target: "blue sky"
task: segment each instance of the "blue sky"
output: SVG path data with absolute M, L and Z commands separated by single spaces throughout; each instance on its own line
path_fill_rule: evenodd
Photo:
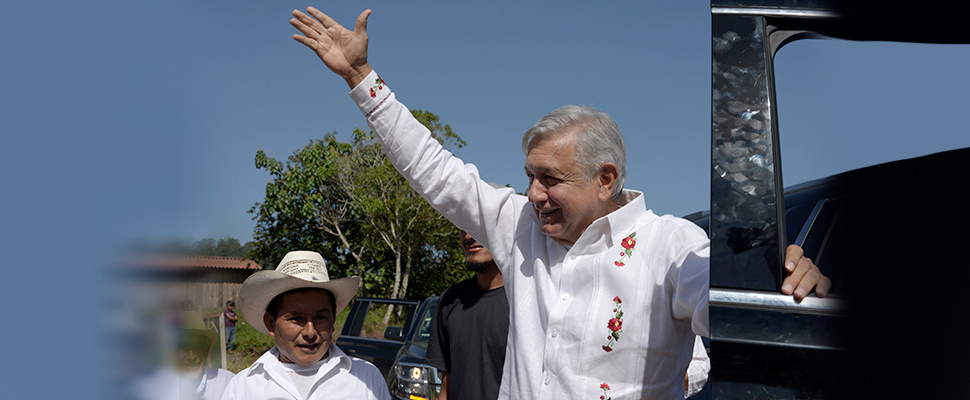
M 9 311 L 14 320 L 76 330 L 72 344 L 98 341 L 84 314 L 47 318 L 66 303 L 74 310 L 98 310 L 99 268 L 122 245 L 136 239 L 252 237 L 253 221 L 246 211 L 263 196 L 268 174 L 253 167 L 254 153 L 260 148 L 282 160 L 309 140 L 333 131 L 345 136 L 367 123 L 348 97 L 346 84 L 328 71 L 310 51 L 291 39 L 290 10 L 308 6 L 304 1 L 92 1 L 3 6 L 0 15 L 0 44 L 4 49 L 0 97 L 6 166 L 4 200 L 8 273 L 2 285 L 6 300 L 39 297 L 28 283 L 42 277 L 49 283 L 35 307 Z M 525 190 L 520 135 L 544 114 L 564 104 L 586 104 L 613 115 L 625 137 L 629 152 L 628 187 L 646 192 L 647 206 L 662 214 L 682 215 L 709 208 L 710 78 L 710 11 L 708 3 L 696 1 L 518 2 L 345 1 L 314 4 L 348 27 L 365 7 L 375 10 L 369 22 L 371 63 L 408 107 L 433 111 L 469 143 L 458 156 L 477 165 L 486 179 Z M 788 185 L 871 164 L 970 146 L 966 124 L 969 46 L 815 41 L 790 43 L 777 57 L 782 160 Z M 50 368 L 49 360 L 24 349 L 25 367 Z M 67 386 L 44 388 L 59 397 L 71 393 Z M 61 344 L 55 330 L 40 338 Z M 70 358 L 97 355 L 88 349 Z
M 227 237 L 250 240 L 254 223 L 246 211 L 263 196 L 268 174 L 253 167 L 253 157 L 259 147 L 282 160 L 309 140 L 333 131 L 343 136 L 367 123 L 348 98 L 346 84 L 327 70 L 312 53 L 289 37 L 297 31 L 288 24 L 290 10 L 307 6 L 299 2 L 176 2 L 97 3 L 93 6 L 67 5 L 53 12 L 52 21 L 66 25 L 69 38 L 41 30 L 39 36 L 20 31 L 10 44 L 27 55 L 13 64 L 21 69 L 11 83 L 21 98 L 7 98 L 14 125 L 30 133 L 23 148 L 47 148 L 48 157 L 22 150 L 17 156 L 34 159 L 34 170 L 76 176 L 61 193 L 85 196 L 117 243 L 137 239 Z M 648 206 L 661 214 L 683 215 L 709 207 L 710 12 L 706 2 L 615 2 L 606 4 L 494 2 L 473 4 L 350 2 L 316 5 L 348 27 L 364 7 L 375 9 L 370 21 L 371 63 L 409 107 L 434 111 L 470 144 L 458 156 L 477 165 L 486 179 L 525 190 L 519 136 L 542 115 L 564 104 L 587 104 L 613 115 L 625 136 L 629 152 L 628 187 L 646 192 Z M 967 47 L 814 41 L 792 43 L 778 54 L 779 109 L 786 185 L 862 166 L 970 145 L 967 132 L 945 116 L 960 116 L 969 79 L 960 73 L 970 56 Z M 24 174 L 25 186 L 49 184 Z M 905 75 L 919 75 L 910 88 L 902 85 Z M 873 135 L 849 133 L 871 130 Z
M 707 4 L 662 2 L 597 5 L 578 3 L 539 4 L 514 2 L 479 4 L 394 3 L 376 4 L 341 2 L 331 7 L 317 5 L 348 27 L 364 7 L 375 9 L 370 21 L 371 63 L 409 107 L 434 111 L 470 144 L 458 156 L 478 166 L 486 179 L 524 189 L 519 136 L 541 116 L 564 104 L 587 104 L 613 115 L 624 133 L 629 150 L 629 187 L 645 191 L 649 206 L 659 213 L 682 215 L 709 207 L 709 108 L 710 18 Z M 166 199 L 159 214 L 136 216 L 124 235 L 176 235 L 192 239 L 230 236 L 250 240 L 254 224 L 246 210 L 261 199 L 268 174 L 253 167 L 253 156 L 258 147 L 282 159 L 311 139 L 335 130 L 341 136 L 367 124 L 346 95 L 348 88 L 308 51 L 289 37 L 296 31 L 287 23 L 290 10 L 304 3 L 253 3 L 183 2 L 146 7 L 144 17 L 126 21 L 139 34 L 119 39 L 112 77 L 136 148 L 142 144 L 161 147 L 162 155 L 148 156 L 160 184 L 147 190 Z M 970 84 L 961 71 L 970 55 L 966 47 L 902 45 L 824 41 L 795 42 L 779 54 L 779 100 L 785 182 L 791 184 L 871 164 L 970 145 L 970 140 L 939 115 L 960 115 L 961 98 Z M 913 87 L 899 87 L 905 74 L 921 74 Z M 878 132 L 875 136 L 848 133 L 867 130 Z

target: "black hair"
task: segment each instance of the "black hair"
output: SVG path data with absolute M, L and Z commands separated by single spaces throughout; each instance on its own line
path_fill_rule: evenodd
M 297 288 L 282 293 L 274 297 L 267 306 L 266 311 L 273 319 L 277 319 L 284 296 L 289 294 L 302 293 L 308 292 L 312 290 L 322 290 L 328 295 L 330 302 L 333 316 L 336 317 L 336 313 L 335 309 L 336 307 L 334 294 L 328 290 L 320 288 Z
M 228 300 L 226 303 L 227 308 L 229 306 L 235 306 L 235 304 L 233 300 Z

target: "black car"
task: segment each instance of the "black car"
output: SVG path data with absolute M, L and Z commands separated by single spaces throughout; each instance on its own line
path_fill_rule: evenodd
M 409 400 L 436 399 L 440 393 L 441 383 L 437 368 L 424 364 L 425 356 L 428 348 L 433 320 L 439 297 L 433 296 L 424 300 L 419 309 L 414 323 L 404 344 L 398 352 L 391 368 L 386 377 L 391 396 L 396 399 Z
M 347 354 L 367 361 L 373 364 L 385 375 L 390 371 L 395 356 L 405 341 L 406 335 L 413 330 L 420 302 L 413 300 L 405 300 L 359 297 L 353 301 L 340 334 L 335 340 L 335 344 Z M 397 311 L 390 314 L 389 326 L 380 325 L 367 327 L 367 321 L 372 314 L 385 315 L 390 306 Z M 381 315 L 373 319 L 383 319 Z M 379 331 L 384 334 L 379 337 Z
M 960 149 L 868 167 L 783 189 L 774 61 L 776 52 L 791 41 L 812 38 L 861 41 L 901 41 L 939 44 L 970 43 L 970 34 L 960 27 L 959 13 L 941 2 L 897 3 L 779 0 L 713 0 L 712 5 L 712 94 L 711 211 L 688 216 L 707 230 L 711 238 L 710 353 L 712 364 L 708 393 L 713 399 L 970 398 L 970 388 L 952 383 L 965 381 L 968 372 L 965 361 L 970 354 L 955 328 L 963 318 L 963 292 L 954 287 L 970 280 L 970 270 L 961 250 L 970 244 L 968 206 L 970 202 L 970 149 Z M 826 298 L 811 296 L 798 303 L 779 293 L 786 272 L 782 266 L 787 244 L 800 244 L 834 285 Z M 877 132 L 845 132 L 849 135 L 867 135 L 875 147 L 883 140 Z M 920 79 L 917 73 L 897 79 Z

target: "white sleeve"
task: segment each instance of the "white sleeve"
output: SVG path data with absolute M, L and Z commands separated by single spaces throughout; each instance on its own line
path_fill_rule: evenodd
M 427 128 L 415 119 L 405 105 L 397 101 L 395 95 L 376 73 L 372 72 L 349 94 L 367 118 L 368 123 L 394 166 L 409 182 L 411 186 L 429 202 L 431 206 L 453 223 L 490 249 L 499 266 L 509 265 L 508 256 L 511 252 L 513 232 L 523 210 L 528 204 L 526 198 L 509 189 L 496 189 L 481 179 L 475 165 L 465 163 L 445 149 L 431 135 Z
M 683 225 L 669 234 L 667 249 L 671 252 L 670 256 L 672 265 L 670 278 L 673 282 L 674 290 L 672 301 L 674 318 L 680 320 L 690 319 L 692 331 L 697 335 L 706 337 L 710 335 L 709 315 L 710 255 L 710 242 L 703 230 L 691 223 L 684 221 Z
M 710 360 L 706 349 L 700 336 L 695 336 L 695 340 L 692 359 L 689 365 L 687 373 L 688 379 L 688 387 L 685 396 L 688 397 L 695 395 L 702 390 L 707 381 L 711 366 Z

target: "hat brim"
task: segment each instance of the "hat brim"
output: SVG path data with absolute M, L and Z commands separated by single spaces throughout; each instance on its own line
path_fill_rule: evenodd
M 334 295 L 334 306 L 336 314 L 340 314 L 357 294 L 360 279 L 356 276 L 318 282 L 301 279 L 273 270 L 256 272 L 245 280 L 239 293 L 239 301 L 240 311 L 249 324 L 263 334 L 270 335 L 263 321 L 263 316 L 269 303 L 278 295 L 290 290 L 304 288 L 316 288 L 328 290 Z
M 209 348 L 211 349 L 215 344 L 219 342 L 219 338 L 217 328 L 213 327 L 210 327 L 206 329 L 184 328 L 181 330 L 186 334 L 192 334 L 202 336 L 209 340 Z

